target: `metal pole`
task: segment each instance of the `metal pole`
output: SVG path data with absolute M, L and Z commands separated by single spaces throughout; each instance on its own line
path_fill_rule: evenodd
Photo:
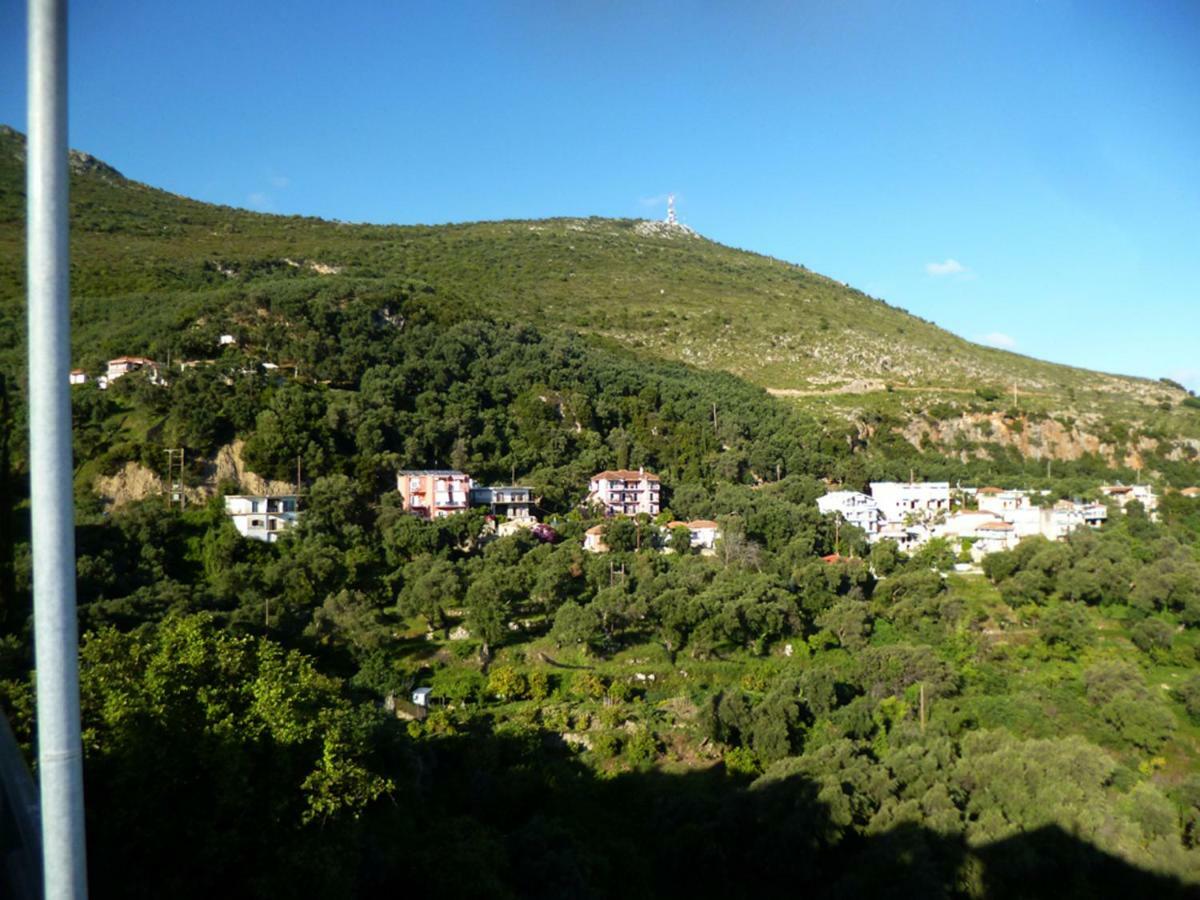
M 85 900 L 87 893 L 79 700 L 72 475 L 72 439 L 69 397 L 68 179 L 66 39 L 67 27 L 66 0 L 28 0 L 28 284 L 31 516 L 37 681 L 38 758 L 41 794 L 44 886 L 47 900 Z

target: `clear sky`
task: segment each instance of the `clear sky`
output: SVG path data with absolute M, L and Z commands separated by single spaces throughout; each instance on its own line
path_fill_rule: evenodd
M 508 3 L 388 2 L 94 0 L 73 5 L 70 38 L 72 145 L 105 159 L 130 177 L 205 201 L 354 221 L 417 223 L 572 215 L 662 217 L 667 191 L 675 191 L 680 219 L 715 240 L 807 265 L 968 337 L 1039 357 L 1120 373 L 1173 377 L 1200 391 L 1200 3 L 1191 0 L 1044 2 L 658 2 L 654 0 L 514 0 Z M 24 3 L 0 2 L 0 121 L 25 130 Z

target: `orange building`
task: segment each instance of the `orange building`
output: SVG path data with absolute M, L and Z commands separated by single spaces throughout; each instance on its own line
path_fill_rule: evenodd
M 439 518 L 465 511 L 469 507 L 472 484 L 471 476 L 457 470 L 401 470 L 397 477 L 397 488 L 402 497 L 404 511 L 428 519 Z

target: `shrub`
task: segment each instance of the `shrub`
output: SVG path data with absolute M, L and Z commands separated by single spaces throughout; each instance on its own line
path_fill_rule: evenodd
M 1042 618 L 1038 627 L 1041 638 L 1049 647 L 1065 651 L 1070 654 L 1075 654 L 1095 642 L 1095 635 L 1085 610 L 1076 604 L 1067 603 L 1048 611 Z
M 1188 715 L 1194 722 L 1200 723 L 1200 673 L 1191 676 L 1178 687 L 1175 691 L 1176 696 L 1184 705 Z
M 1135 646 L 1141 651 L 1152 654 L 1156 651 L 1164 651 L 1170 649 L 1174 635 L 1174 629 L 1166 622 L 1157 618 L 1147 618 L 1134 625 L 1130 632 L 1130 637 Z
M 615 731 L 603 731 L 592 736 L 592 749 L 596 756 L 602 759 L 613 759 L 620 753 L 622 744 L 620 736 Z
M 660 751 L 660 744 L 654 733 L 649 728 L 639 728 L 628 740 L 625 747 L 625 753 L 630 762 L 637 766 L 647 765 L 654 762 Z
M 524 674 L 510 666 L 498 666 L 492 669 L 488 677 L 487 686 L 488 693 L 503 700 L 516 700 L 523 699 L 528 695 L 529 685 Z
M 1152 753 L 1160 749 L 1173 734 L 1176 724 L 1174 715 L 1162 705 L 1138 699 L 1128 694 L 1122 694 L 1101 708 L 1101 715 L 1123 740 L 1144 751 Z

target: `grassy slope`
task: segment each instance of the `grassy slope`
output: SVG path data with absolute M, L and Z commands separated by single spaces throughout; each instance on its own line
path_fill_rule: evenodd
M 1042 413 L 1100 417 L 1133 423 L 1158 435 L 1200 436 L 1200 415 L 1176 407 L 1183 393 L 1157 382 L 1094 373 L 976 345 L 847 286 L 791 264 L 680 234 L 641 234 L 634 220 L 564 219 L 478 223 L 432 227 L 351 225 L 308 218 L 272 216 L 200 203 L 95 170 L 72 178 L 72 280 L 78 349 L 108 352 L 115 336 L 134 344 L 141 334 L 146 346 L 121 346 L 124 352 L 163 351 L 144 336 L 171 331 L 212 305 L 202 299 L 221 289 L 269 290 L 270 281 L 309 273 L 311 263 L 335 266 L 358 278 L 402 276 L 435 284 L 444 296 L 469 298 L 502 315 L 577 329 L 659 356 L 732 372 L 830 415 L 854 417 L 868 410 L 910 415 L 939 402 L 966 402 L 981 385 L 1025 392 L 1023 403 Z M 0 354 L 17 352 L 23 259 L 21 136 L 0 130 Z

